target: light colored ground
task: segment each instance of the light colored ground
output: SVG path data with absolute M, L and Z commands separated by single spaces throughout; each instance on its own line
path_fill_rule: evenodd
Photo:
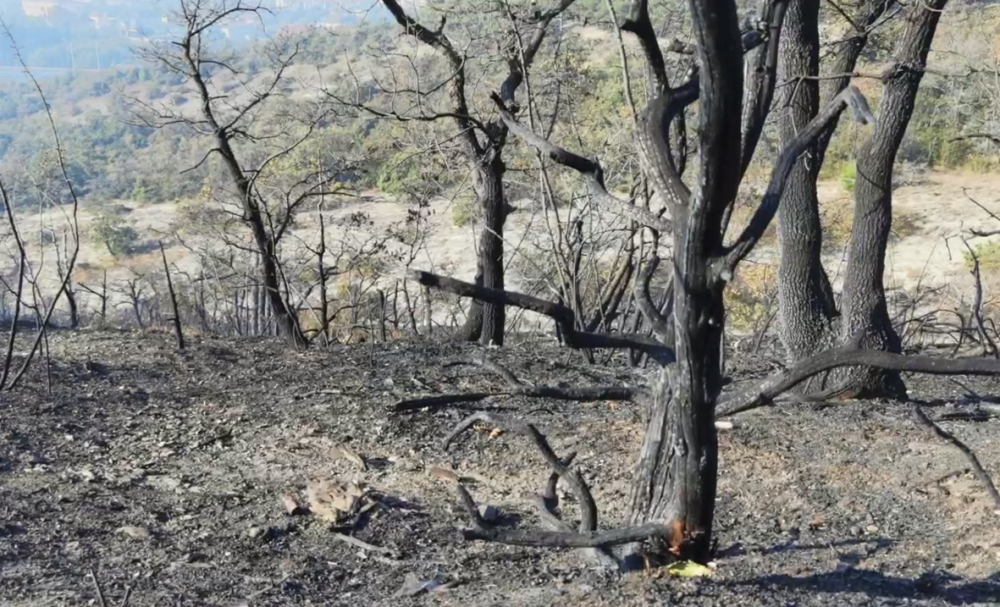
M 896 215 L 905 218 L 905 230 L 892 238 L 886 262 L 886 288 L 913 292 L 925 288 L 942 288 L 933 302 L 952 308 L 971 298 L 972 280 L 964 255 L 963 235 L 974 245 L 987 239 L 970 238 L 969 229 L 1000 229 L 1000 223 L 970 201 L 969 196 L 1000 215 L 1000 175 L 926 173 L 893 192 Z M 473 227 L 455 227 L 453 219 L 454 202 L 440 199 L 431 203 L 427 244 L 412 266 L 470 280 L 475 273 L 475 256 Z M 346 238 L 362 239 L 364 233 L 377 233 L 404 221 L 408 207 L 379 195 L 367 195 L 326 214 L 328 238 L 333 244 Z M 141 272 L 160 272 L 159 252 L 155 250 L 129 258 L 115 258 L 88 237 L 93 216 L 86 204 L 79 214 L 84 239 L 75 281 L 94 284 L 107 267 L 109 284 L 121 283 L 134 270 Z M 520 265 L 537 263 L 537 243 L 546 243 L 545 220 L 524 201 L 516 203 L 520 210 L 509 218 L 505 236 L 508 258 L 521 257 Z M 171 204 L 125 204 L 133 210 L 126 216 L 147 242 L 154 245 L 157 239 L 173 242 L 169 236 L 178 218 L 178 208 Z M 60 211 L 43 216 L 22 214 L 19 218 L 21 230 L 32 249 L 31 257 L 37 269 L 41 260 L 42 283 L 54 289 L 55 252 L 49 245 L 41 257 L 37 247 L 39 225 L 54 226 L 57 233 L 66 225 Z M 825 215 L 850 212 L 850 195 L 836 182 L 825 182 L 820 189 Z M 318 222 L 314 213 L 301 215 L 297 227 L 287 240 L 289 250 L 301 255 L 303 243 L 316 243 Z M 182 271 L 197 273 L 197 259 L 176 243 L 168 248 L 168 258 Z M 831 247 L 827 254 L 827 266 L 833 280 L 839 284 L 845 261 L 843 247 Z M 372 223 L 368 228 L 344 230 L 336 221 L 358 211 L 368 214 Z M 0 227 L 4 272 L 14 269 L 6 223 Z M 775 263 L 774 242 L 760 246 L 753 259 L 759 263 Z M 1000 295 L 1000 281 L 986 273 L 986 301 Z M 510 263 L 509 288 L 521 288 L 516 263 Z M 386 274 L 389 282 L 402 277 L 404 268 L 395 267 Z M 189 245 L 206 241 L 191 238 Z

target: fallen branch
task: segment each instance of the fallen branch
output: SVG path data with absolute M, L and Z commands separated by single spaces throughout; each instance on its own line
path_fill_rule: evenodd
M 769 377 L 752 389 L 722 400 L 718 404 L 725 407 L 717 413 L 717 417 L 724 417 L 771 404 L 777 396 L 815 375 L 834 368 L 849 366 L 865 366 L 883 369 L 937 375 L 971 375 L 994 376 L 1000 375 L 1000 360 L 989 358 L 974 358 L 956 359 L 922 356 L 911 356 L 875 350 L 859 349 L 853 343 L 819 353 L 791 368 Z
M 568 464 L 573 457 L 562 460 L 554 453 L 544 436 L 530 423 L 516 428 L 531 439 L 553 471 L 546 486 L 545 492 L 539 498 L 541 509 L 549 514 L 545 519 L 559 530 L 554 531 L 538 530 L 508 530 L 494 528 L 483 520 L 472 497 L 464 486 L 458 485 L 459 498 L 472 523 L 472 529 L 463 531 L 463 537 L 468 540 L 481 540 L 521 546 L 574 548 L 599 548 L 642 541 L 650 538 L 671 535 L 671 528 L 656 522 L 638 526 L 605 531 L 597 531 L 597 508 L 590 490 L 578 472 L 569 469 Z M 561 477 L 569 484 L 580 505 L 581 513 L 580 532 L 567 531 L 568 526 L 550 510 L 554 507 L 556 482 Z M 494 418 L 488 415 L 481 415 L 477 419 L 495 422 Z
M 90 576 L 98 596 L 99 603 L 101 607 L 108 607 L 105 595 L 103 589 L 96 572 L 95 568 L 92 566 L 90 569 Z
M 993 501 L 995 512 L 1000 515 L 1000 494 L 986 471 L 973 451 L 955 436 L 945 430 L 928 417 L 921 407 L 917 406 L 915 410 L 918 420 L 941 438 L 949 442 L 964 454 L 969 462 L 976 477 L 982 482 Z
M 519 431 L 523 429 L 514 422 L 510 422 L 495 416 L 485 411 L 479 411 L 467 417 L 457 424 L 449 435 L 443 440 L 442 445 L 443 449 L 447 451 L 451 444 L 458 436 L 478 423 L 492 424 L 498 427 L 506 427 L 510 430 L 512 426 Z
M 583 402 L 606 401 L 632 401 L 636 392 L 632 388 L 608 386 L 566 388 L 554 386 L 525 386 L 521 388 L 503 391 L 448 394 L 401 400 L 393 405 L 393 412 L 405 412 L 432 407 L 437 408 L 459 403 L 479 402 L 491 397 L 511 397 L 546 398 L 561 400 Z
M 648 523 L 643 525 L 604 531 L 578 532 L 531 530 L 510 530 L 488 527 L 478 514 L 474 501 L 465 488 L 459 484 L 458 491 L 463 505 L 473 522 L 473 528 L 462 532 L 463 538 L 469 540 L 489 541 L 518 546 L 566 548 L 591 548 L 606 547 L 643 541 L 653 537 L 669 537 L 672 532 L 668 526 L 657 523 Z
M 538 510 L 539 517 L 544 525 L 553 531 L 573 533 L 573 529 L 568 522 L 562 520 L 556 511 L 558 507 L 558 498 L 556 489 L 560 475 L 558 471 L 553 471 L 549 477 L 541 493 L 534 496 L 535 504 Z M 594 561 L 603 568 L 614 569 L 620 568 L 620 563 L 611 551 L 602 547 L 597 548 L 585 548 L 581 550 L 586 557 Z M 577 452 L 572 452 L 561 460 L 563 466 L 568 467 L 575 458 Z
M 642 335 L 591 333 L 577 330 L 575 313 L 566 306 L 521 293 L 483 287 L 470 283 L 422 271 L 415 271 L 411 274 L 420 284 L 486 303 L 520 308 L 547 316 L 555 320 L 567 345 L 573 348 L 582 349 L 610 348 L 615 349 L 630 349 L 644 352 L 664 365 L 675 361 L 673 350 L 653 339 Z
M 499 376 L 509 385 L 513 387 L 520 387 L 525 385 L 509 369 L 482 355 L 475 355 L 465 359 L 458 359 L 446 362 L 444 365 L 445 368 L 453 366 L 464 365 L 473 365 L 481 367 L 493 372 Z

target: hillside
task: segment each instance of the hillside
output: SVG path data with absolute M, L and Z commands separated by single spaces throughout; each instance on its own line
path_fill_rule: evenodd
M 719 549 L 711 578 L 684 580 L 654 570 L 613 577 L 594 569 L 574 551 L 542 550 L 460 540 L 460 530 L 468 526 L 449 479 L 460 475 L 478 501 L 499 509 L 499 524 L 538 528 L 530 496 L 544 485 L 549 472 L 526 439 L 513 432 L 473 431 L 444 451 L 440 441 L 465 413 L 462 409 L 393 414 L 393 401 L 429 391 L 502 390 L 502 381 L 476 366 L 442 367 L 443 361 L 477 356 L 478 348 L 421 342 L 334 348 L 295 353 L 266 340 L 195 340 L 187 352 L 176 353 L 165 335 L 104 332 L 52 334 L 54 389 L 47 394 L 40 374 L 31 379 L 32 388 L 4 398 L 9 411 L 0 417 L 0 504 L 0 595 L 9 607 L 85 604 L 97 600 L 92 571 L 112 605 L 130 591 L 131 607 L 159 605 L 516 605 L 524 607 L 669 604 L 766 606 L 989 605 L 1000 592 L 996 571 L 1000 540 L 990 502 L 959 453 L 914 422 L 909 409 L 863 402 L 816 410 L 808 406 L 764 409 L 735 418 L 735 429 L 721 434 L 722 472 L 718 502 Z M 559 452 L 578 451 L 577 461 L 599 504 L 604 529 L 624 523 L 633 457 L 642 435 L 641 404 L 505 398 L 495 406 L 539 424 Z M 563 350 L 531 342 L 490 353 L 491 358 L 527 382 L 585 385 L 634 381 L 631 371 L 615 366 L 572 369 Z M 283 495 L 307 505 L 306 485 L 315 478 L 362 484 L 370 507 L 353 522 L 333 527 L 316 513 L 287 514 Z M 986 463 L 1000 460 L 994 422 L 950 424 Z M 922 399 L 946 398 L 934 414 L 972 412 L 946 382 L 915 382 L 913 394 Z M 996 382 L 974 382 L 967 387 L 982 393 L 996 392 Z M 577 504 L 560 488 L 563 510 L 573 517 Z M 445 586 L 426 595 L 409 578 Z M 343 455 L 345 444 L 365 462 L 364 469 Z M 351 534 L 365 545 L 346 544 L 337 534 Z

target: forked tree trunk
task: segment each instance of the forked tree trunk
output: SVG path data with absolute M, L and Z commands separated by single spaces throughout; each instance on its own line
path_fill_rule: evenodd
M 885 80 L 877 120 L 870 136 L 858 152 L 854 215 L 843 297 L 842 340 L 855 340 L 860 332 L 860 347 L 899 353 L 901 344 L 888 313 L 883 282 L 885 257 L 892 221 L 892 180 L 895 158 L 913 112 L 914 104 L 941 12 L 948 0 L 931 0 L 913 5 L 905 13 L 905 29 L 894 54 L 896 62 Z M 858 395 L 876 394 L 904 398 L 907 391 L 898 372 L 854 367 L 838 373 L 842 382 L 854 386 Z
M 835 338 L 834 320 L 837 315 L 831 287 L 821 260 L 822 235 L 817 194 L 817 181 L 820 167 L 816 143 L 798 159 L 788 178 L 778 211 L 778 233 L 780 253 L 778 272 L 778 296 L 780 319 L 780 334 L 789 363 L 795 363 L 833 345 Z M 816 79 L 793 80 L 797 78 L 819 75 L 818 3 L 812 0 L 790 0 L 779 47 L 778 82 L 796 82 L 783 87 L 778 104 L 783 110 L 779 124 L 779 138 L 781 146 L 788 146 L 801 130 L 819 112 L 819 88 Z M 798 388 L 805 393 L 822 389 L 822 377 L 818 376 Z
M 677 558 L 706 562 L 710 556 L 717 484 L 718 448 L 714 422 L 716 401 L 722 386 L 722 339 L 724 328 L 723 282 L 712 265 L 722 248 L 726 209 L 735 198 L 742 177 L 741 146 L 732 144 L 742 138 L 743 51 L 735 4 L 696 0 L 690 2 L 696 37 L 700 70 L 699 157 L 697 183 L 688 200 L 678 200 L 673 227 L 674 307 L 672 319 L 676 362 L 662 370 L 641 451 L 632 503 L 632 517 L 635 522 L 659 522 L 673 529 L 667 545 L 653 548 Z M 646 149 L 647 167 L 658 169 L 648 158 L 670 158 L 669 148 L 660 125 L 670 124 L 669 104 L 653 103 L 649 111 L 662 113 L 646 116 L 644 141 L 651 142 L 655 149 Z M 661 171 L 657 183 L 666 183 Z

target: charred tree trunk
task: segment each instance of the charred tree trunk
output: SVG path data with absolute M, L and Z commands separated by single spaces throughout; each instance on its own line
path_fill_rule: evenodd
M 926 4 L 916 4 L 907 9 L 904 31 L 894 54 L 896 60 L 884 77 L 883 93 L 877 121 L 869 138 L 858 153 L 854 216 L 843 296 L 843 317 L 841 338 L 845 341 L 855 340 L 860 333 L 860 347 L 898 353 L 902 345 L 888 314 L 883 281 L 885 256 L 892 220 L 892 180 L 895 158 L 913 112 L 914 104 L 941 12 L 948 0 L 932 0 Z M 841 372 L 842 382 L 849 385 L 856 394 L 905 397 L 906 391 L 899 372 L 855 367 Z
M 472 300 L 467 313 L 465 322 L 457 337 L 462 341 L 475 342 L 479 341 L 482 335 L 483 319 L 483 304 L 478 300 Z M 483 273 L 482 256 L 477 257 L 477 267 L 474 282 L 477 286 L 483 286 Z
M 484 161 L 484 165 L 476 174 L 475 188 L 481 223 L 476 272 L 474 284 L 488 288 L 504 289 L 503 241 L 502 237 L 506 216 L 506 205 L 503 182 L 504 166 L 501 156 L 502 147 L 498 149 L 491 148 L 487 153 L 493 157 Z M 478 341 L 484 345 L 503 345 L 505 318 L 504 306 L 472 300 L 465 323 L 459 335 L 460 339 L 466 341 Z
M 821 256 L 822 234 L 817 193 L 817 182 L 820 166 L 817 144 L 813 144 L 796 162 L 787 180 L 778 211 L 778 231 L 780 254 L 778 273 L 778 296 L 781 327 L 780 333 L 789 364 L 808 358 L 817 351 L 833 345 L 834 339 L 833 322 L 837 313 L 829 280 L 823 268 Z M 787 147 L 819 111 L 819 86 L 815 77 L 819 72 L 818 3 L 812 0 L 791 0 L 787 11 L 779 49 L 778 81 L 786 82 L 778 106 L 784 108 L 779 124 L 780 145 Z M 807 393 L 821 387 L 822 377 L 818 376 L 800 388 Z
M 668 545 L 652 546 L 655 552 L 706 563 L 710 555 L 712 530 L 717 483 L 718 448 L 714 417 L 715 402 L 722 379 L 720 373 L 723 304 L 721 289 L 690 291 L 676 289 L 675 296 L 676 363 L 661 370 L 655 386 L 650 416 L 643 442 L 632 499 L 632 523 L 658 522 L 670 525 L 673 531 Z M 718 319 L 714 326 L 701 321 L 707 318 Z M 681 280 L 685 271 L 677 271 L 676 279 Z
M 183 335 L 181 318 L 176 295 L 162 242 L 158 242 L 163 264 L 166 282 L 172 310 L 172 321 L 174 328 L 177 346 L 179 350 L 185 350 L 185 343 Z
M 731 143 L 742 140 L 743 51 L 735 4 L 696 0 L 690 3 L 697 41 L 700 99 L 698 184 L 687 199 L 679 199 L 673 216 L 674 282 L 673 336 L 676 361 L 661 371 L 638 465 L 632 506 L 634 522 L 656 522 L 668 525 L 672 531 L 668 546 L 654 546 L 677 558 L 706 562 L 710 558 L 717 483 L 718 449 L 715 425 L 715 404 L 722 385 L 722 340 L 724 325 L 723 282 L 712 261 L 723 249 L 723 226 L 730 203 L 735 199 L 742 175 L 742 147 Z M 679 186 L 679 177 L 670 163 L 653 164 L 649 158 L 672 158 L 663 127 L 673 121 L 671 92 L 660 101 L 651 103 L 645 121 L 645 135 L 640 136 L 654 183 Z
M 243 220 L 251 229 L 261 262 L 261 276 L 266 295 L 270 303 L 280 335 L 297 348 L 305 347 L 308 343 L 301 331 L 297 318 L 282 295 L 276 241 L 268 232 L 261 207 L 261 203 L 239 161 L 231 144 L 232 132 L 216 118 L 212 105 L 213 96 L 201 72 L 202 63 L 194 44 L 191 34 L 180 44 L 189 69 L 188 76 L 194 84 L 199 95 L 202 115 L 213 134 L 215 145 L 214 151 L 221 157 L 239 196 L 243 212 Z
M 482 269 L 482 285 L 487 288 L 503 290 L 504 286 L 503 231 L 506 215 L 503 182 L 503 162 L 497 149 L 486 170 L 481 172 L 478 187 L 478 196 L 481 201 L 482 223 L 479 252 Z M 484 303 L 482 307 L 482 327 L 480 337 L 480 344 L 502 346 L 504 341 L 505 309 L 503 305 Z

